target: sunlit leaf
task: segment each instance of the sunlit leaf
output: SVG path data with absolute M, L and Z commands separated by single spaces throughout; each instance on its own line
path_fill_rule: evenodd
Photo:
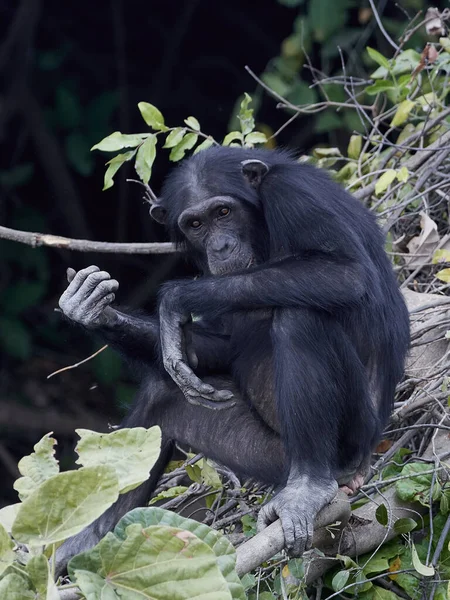
M 370 47 L 367 47 L 367 51 L 371 59 L 378 64 L 378 65 L 383 67 L 388 70 L 390 69 L 390 64 L 388 59 L 384 57 L 381 53 L 374 49 Z
M 149 474 L 160 454 L 161 438 L 161 429 L 156 426 L 148 429 L 140 427 L 119 429 L 109 433 L 99 433 L 83 429 L 77 429 L 76 433 L 81 437 L 75 449 L 79 456 L 77 463 L 87 467 L 93 467 L 99 465 L 109 466 L 115 469 L 117 475 L 120 493 L 130 491 L 148 479 Z
M 6 568 L 12 564 L 15 558 L 15 554 L 13 550 L 14 544 L 11 539 L 4 527 L 0 525 L 0 575 L 4 572 Z
M 189 117 L 184 120 L 184 121 L 190 128 L 196 131 L 200 131 L 200 124 L 196 118 L 192 116 Z
M 166 500 L 178 497 L 179 496 L 189 489 L 189 488 L 185 486 L 180 485 L 178 486 L 174 486 L 163 491 L 157 495 L 151 498 L 149 505 L 151 505 L 162 500 Z
M 351 135 L 347 151 L 348 157 L 355 160 L 359 158 L 361 152 L 362 146 L 362 136 L 358 135 Z
M 441 281 L 443 281 L 445 283 L 450 283 L 450 268 L 449 268 L 441 270 L 437 273 L 436 273 L 435 277 Z
M 411 100 L 407 99 L 398 105 L 397 109 L 393 118 L 390 125 L 393 127 L 396 127 L 403 124 L 407 120 L 409 115 L 411 111 L 415 106 L 415 102 Z
M 396 88 L 395 84 L 390 81 L 384 80 L 380 80 L 369 86 L 365 88 L 365 92 L 370 96 L 376 95 L 383 92 L 394 89 Z
M 19 497 L 23 500 L 33 492 L 45 481 L 59 472 L 59 466 L 58 462 L 55 458 L 55 450 L 56 440 L 49 436 L 52 434 L 46 434 L 34 447 L 34 452 L 31 454 L 22 458 L 18 464 L 18 469 L 22 476 L 14 482 L 14 489 L 19 493 Z
M 40 546 L 55 543 L 66 539 L 78 533 L 97 518 L 117 500 L 119 491 L 116 472 L 113 467 L 99 466 L 95 467 L 85 467 L 78 470 L 60 473 L 47 480 L 32 494 L 21 505 L 12 529 L 12 535 L 17 541 L 34 546 Z
M 410 518 L 402 518 L 395 521 L 394 525 L 394 529 L 397 534 L 404 534 L 408 533 L 417 527 L 417 523 L 412 519 Z
M 227 134 L 224 138 L 222 144 L 224 146 L 229 146 L 233 141 L 238 140 L 242 142 L 244 138 L 242 132 L 236 131 L 232 131 Z
M 384 173 L 382 174 L 376 183 L 375 187 L 375 191 L 376 195 L 380 195 L 385 192 L 391 183 L 396 179 L 397 173 L 394 169 L 389 169 Z
M 401 182 L 407 182 L 409 178 L 409 173 L 407 167 L 403 166 L 398 172 L 397 170 L 397 180 Z
M 106 163 L 108 166 L 104 176 L 104 182 L 103 191 L 104 191 L 110 188 L 115 184 L 113 178 L 121 166 L 126 162 L 133 158 L 136 153 L 136 150 L 132 150 L 118 155 Z
M 53 580 L 52 574 L 50 570 L 50 566 L 48 561 L 44 555 L 40 554 L 31 558 L 26 565 L 26 569 L 34 587 L 38 594 L 37 598 L 44 600 L 60 600 L 59 592 Z
M 338 592 L 344 588 L 347 583 L 348 580 L 350 575 L 350 572 L 346 570 L 341 570 L 333 577 L 332 584 L 332 589 L 337 592 Z
M 266 143 L 267 139 L 265 134 L 261 132 L 256 131 L 250 133 L 246 135 L 245 140 L 245 144 L 248 145 L 258 144 L 262 144 Z
M 186 129 L 181 127 L 177 127 L 169 133 L 163 146 L 163 148 L 172 148 L 179 144 L 183 138 L 186 132 Z
M 421 575 L 427 577 L 435 575 L 435 570 L 433 566 L 429 566 L 425 565 L 420 561 L 415 544 L 412 542 L 411 548 L 413 565 L 416 571 Z
M 102 140 L 91 148 L 91 150 L 99 150 L 107 152 L 112 152 L 121 150 L 130 147 L 135 147 L 142 143 L 143 141 L 149 134 L 123 134 L 120 132 L 116 131 Z
M 213 145 L 214 143 L 214 139 L 209 137 L 203 141 L 194 151 L 193 154 L 197 154 L 197 153 L 207 149 Z
M 446 249 L 440 249 L 435 251 L 432 259 L 432 263 L 435 264 L 446 262 L 450 262 L 450 250 Z
M 165 125 L 164 118 L 161 112 L 153 105 L 149 103 L 145 102 L 139 102 L 138 107 L 145 122 L 153 129 L 157 131 L 167 131 L 168 127 Z
M 252 132 L 255 126 L 255 122 L 253 116 L 253 109 L 248 107 L 252 100 L 251 96 L 246 92 L 240 106 L 240 110 L 238 116 L 241 128 L 242 133 L 244 136 Z
M 36 596 L 34 592 L 30 590 L 27 580 L 23 577 L 15 573 L 8 573 L 0 582 L 0 598 L 7 600 L 35 600 Z
M 169 158 L 171 161 L 176 162 L 184 158 L 185 152 L 193 148 L 197 141 L 198 137 L 197 133 L 187 133 L 181 141 L 180 143 L 173 147 L 170 153 Z
M 153 164 L 156 157 L 156 149 L 157 139 L 156 135 L 150 135 L 147 139 L 138 149 L 135 164 L 136 171 L 142 181 L 147 184 L 150 180 Z

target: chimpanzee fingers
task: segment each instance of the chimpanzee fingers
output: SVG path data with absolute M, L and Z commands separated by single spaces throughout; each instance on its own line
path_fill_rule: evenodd
M 184 395 L 186 399 L 190 404 L 198 406 L 202 406 L 208 409 L 213 410 L 222 410 L 232 408 L 237 403 L 233 400 L 216 402 L 215 400 L 209 400 L 202 397 L 192 395 L 187 391 L 182 390 Z
M 269 503 L 263 506 L 260 511 L 258 515 L 257 524 L 257 531 L 260 532 L 272 523 L 278 519 L 278 515 L 275 507 L 273 503 L 269 501 Z
M 81 287 L 84 283 L 87 278 L 92 274 L 100 271 L 99 267 L 95 266 L 96 265 L 92 265 L 88 267 L 77 272 L 76 273 L 70 282 L 69 286 L 66 291 L 71 295 L 75 294 Z M 69 277 L 69 272 L 67 272 L 67 277 Z M 73 271 L 73 269 L 70 270 Z
M 93 304 L 98 305 L 99 301 L 105 297 L 110 295 L 117 291 L 119 287 L 118 281 L 114 279 L 106 279 L 108 280 L 103 280 L 98 284 L 90 295 L 88 299 L 89 304 Z
M 76 274 L 76 273 L 75 269 L 69 267 L 68 269 L 67 267 L 66 274 L 68 283 L 71 283 L 74 278 Z

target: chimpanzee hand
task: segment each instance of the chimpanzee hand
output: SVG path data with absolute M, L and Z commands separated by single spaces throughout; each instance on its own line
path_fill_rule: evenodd
M 337 482 L 333 480 L 317 482 L 304 476 L 291 480 L 277 495 L 261 508 L 257 523 L 258 531 L 262 530 L 280 517 L 284 534 L 286 550 L 293 556 L 300 556 L 311 547 L 314 530 L 314 521 L 318 512 L 333 499 L 337 492 L 338 488 Z
M 188 351 L 183 327 L 191 318 L 190 312 L 182 308 L 183 284 L 166 284 L 161 295 L 159 307 L 159 314 L 162 358 L 165 369 L 183 393 L 189 403 L 203 406 L 216 410 L 229 408 L 235 404 L 232 392 L 224 390 L 217 390 L 212 386 L 203 382 L 192 370 L 188 363 Z
M 89 329 L 113 325 L 117 319 L 117 312 L 109 306 L 114 300 L 119 284 L 115 279 L 111 279 L 109 273 L 102 271 L 96 266 L 91 266 L 77 272 L 72 268 L 67 269 L 67 279 L 70 284 L 59 300 L 59 306 L 65 316 L 71 320 Z

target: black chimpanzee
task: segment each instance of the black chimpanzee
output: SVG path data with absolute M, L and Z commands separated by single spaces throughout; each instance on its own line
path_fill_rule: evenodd
M 167 458 L 171 439 L 188 445 L 239 472 L 283 487 L 259 513 L 260 528 L 280 517 L 287 547 L 297 555 L 310 545 L 315 514 L 335 495 L 338 483 L 354 491 L 361 484 L 368 466 L 370 454 L 390 414 L 396 384 L 401 377 L 409 340 L 408 314 L 383 247 L 383 238 L 371 213 L 320 170 L 298 162 L 287 152 L 213 147 L 183 162 L 167 179 L 160 199 L 149 210 L 155 219 L 166 224 L 173 240 L 182 245 L 204 275 L 199 279 L 170 282 L 161 289 L 158 317 L 134 316 L 111 307 L 119 283 L 97 267 L 68 272 L 69 285 L 59 303 L 67 318 L 97 333 L 128 357 L 140 361 L 144 375 L 136 403 L 124 426 L 161 426 L 164 440 L 160 460 L 149 483 L 126 495 L 86 532 L 68 542 L 62 554 L 66 557 L 94 543 L 131 507 L 144 503 Z M 225 408 L 219 413 L 210 407 Z

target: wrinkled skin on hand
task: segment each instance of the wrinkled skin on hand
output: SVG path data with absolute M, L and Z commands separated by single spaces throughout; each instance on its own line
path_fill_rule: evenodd
M 116 311 L 110 307 L 115 298 L 115 294 L 120 286 L 117 280 L 111 278 L 110 274 L 105 271 L 101 271 L 98 266 L 91 266 L 77 272 L 69 267 L 67 272 L 68 287 L 59 300 L 59 306 L 64 315 L 69 319 L 89 329 L 94 329 L 99 327 L 113 325 L 117 317 Z
M 228 408 L 234 405 L 232 392 L 225 390 L 217 390 L 212 386 L 202 381 L 193 371 L 189 365 L 189 357 L 186 352 L 187 341 L 184 336 L 183 326 L 191 320 L 191 312 L 183 308 L 183 284 L 174 283 L 164 286 L 159 305 L 159 314 L 162 356 L 165 369 L 182 392 L 189 403 L 200 405 L 216 410 Z
M 293 556 L 301 556 L 303 552 L 311 548 L 314 530 L 314 523 L 317 513 L 332 500 L 337 493 L 338 485 L 336 481 L 332 479 L 325 481 L 314 480 L 304 475 L 289 478 L 287 485 L 259 511 L 257 526 L 259 532 L 280 517 L 284 534 L 286 550 Z

